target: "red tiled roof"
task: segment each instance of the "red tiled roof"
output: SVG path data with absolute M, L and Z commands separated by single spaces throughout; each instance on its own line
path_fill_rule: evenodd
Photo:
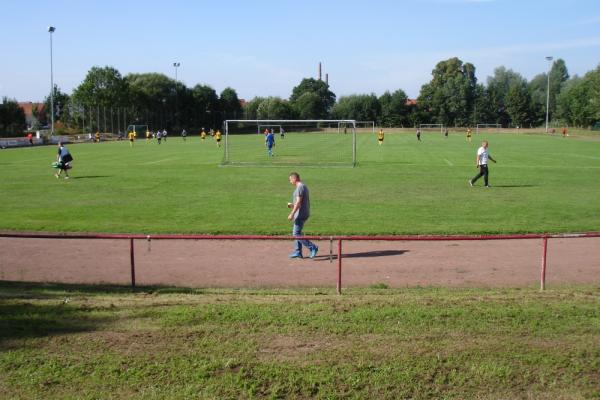
M 40 112 L 44 107 L 44 103 L 23 102 L 19 102 L 18 104 L 20 108 L 22 108 L 24 112 L 25 116 L 32 116 L 33 114 L 32 110 L 33 112 L 34 108 L 37 112 Z

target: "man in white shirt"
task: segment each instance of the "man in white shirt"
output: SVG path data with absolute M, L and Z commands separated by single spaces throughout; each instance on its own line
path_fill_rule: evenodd
M 495 163 L 496 161 L 488 152 L 488 142 L 483 140 L 482 145 L 477 152 L 476 163 L 476 167 L 480 169 L 480 172 L 473 178 L 468 181 L 471 187 L 480 177 L 484 176 L 484 181 L 485 187 L 490 187 L 488 183 L 488 169 L 487 164 L 489 159 Z

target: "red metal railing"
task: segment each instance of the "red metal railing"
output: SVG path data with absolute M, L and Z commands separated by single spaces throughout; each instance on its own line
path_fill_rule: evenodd
M 219 235 L 197 234 L 158 234 L 154 235 L 134 234 L 110 234 L 88 233 L 36 233 L 16 232 L 12 233 L 0 232 L 0 237 L 15 238 L 60 239 L 128 239 L 130 243 L 131 286 L 135 288 L 135 254 L 134 239 L 159 240 L 294 240 L 298 239 L 319 240 L 329 240 L 332 246 L 333 240 L 338 242 L 337 251 L 338 269 L 336 287 L 337 293 L 341 295 L 342 287 L 342 241 L 464 241 L 542 239 L 542 250 L 540 280 L 540 290 L 544 290 L 547 265 L 548 240 L 555 238 L 567 239 L 572 238 L 585 238 L 600 237 L 600 232 L 571 233 L 563 234 L 525 234 L 503 235 L 457 235 L 453 236 L 433 235 L 364 236 L 304 236 L 300 237 L 288 236 L 248 235 Z

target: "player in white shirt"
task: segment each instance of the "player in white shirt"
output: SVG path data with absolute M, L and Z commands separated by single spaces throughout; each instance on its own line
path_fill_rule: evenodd
M 476 162 L 476 166 L 480 171 L 475 177 L 469 180 L 470 187 L 480 178 L 484 176 L 484 183 L 485 187 L 491 187 L 488 183 L 488 169 L 487 165 L 489 159 L 495 163 L 496 163 L 496 160 L 492 158 L 488 151 L 488 142 L 483 140 L 482 145 L 477 152 Z

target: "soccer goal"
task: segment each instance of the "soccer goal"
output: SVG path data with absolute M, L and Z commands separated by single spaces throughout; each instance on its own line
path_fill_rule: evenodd
M 225 120 L 224 125 L 224 152 L 223 165 L 292 165 L 339 166 L 354 166 L 356 162 L 356 121 L 352 120 Z M 274 145 L 272 149 L 272 156 L 267 150 L 265 135 L 255 135 L 259 132 L 274 128 Z M 346 126 L 346 133 L 338 128 Z M 278 127 L 278 133 L 274 127 Z
M 264 134 L 266 130 L 270 132 L 273 128 L 274 133 L 280 134 L 284 130 L 283 129 L 282 125 L 272 124 L 258 124 L 257 127 L 257 133 L 260 134 Z
M 370 133 L 375 134 L 375 121 L 355 121 L 354 125 L 356 128 L 357 133 Z M 349 128 L 351 128 L 351 124 L 347 122 L 338 122 L 338 133 L 347 133 Z
M 486 132 L 499 132 L 500 128 L 501 128 L 501 124 L 493 124 L 484 123 L 480 124 L 476 124 L 476 133 L 478 134 L 485 131 Z
M 442 124 L 421 124 L 420 123 L 419 128 L 422 132 L 438 132 L 442 134 L 443 134 L 444 129 L 444 125 Z
M 145 137 L 146 131 L 148 131 L 148 125 L 128 125 L 126 134 L 130 132 L 135 132 L 137 137 L 140 138 Z

